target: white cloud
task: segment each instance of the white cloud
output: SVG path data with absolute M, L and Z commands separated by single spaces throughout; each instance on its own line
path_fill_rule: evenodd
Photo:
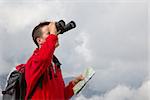
M 92 98 L 99 100 L 100 97 L 104 100 L 112 96 L 118 98 L 125 98 L 125 93 L 130 98 L 142 93 L 134 91 L 143 91 L 139 89 L 133 89 L 139 87 L 148 75 L 147 54 L 147 18 L 147 5 L 144 1 L 140 2 L 135 2 L 138 0 L 115 0 L 115 2 L 111 1 L 112 3 L 106 1 L 110 0 L 101 0 L 102 2 L 97 1 L 99 0 L 90 1 L 92 0 L 76 1 L 69 1 L 65 0 L 65 2 L 58 0 L 54 0 L 50 1 L 46 0 L 31 1 L 21 0 L 12 1 L 6 0 L 3 2 L 1 0 L 0 5 L 1 8 L 0 13 L 0 36 L 0 74 L 4 73 L 16 65 L 16 63 L 24 63 L 30 56 L 35 46 L 32 42 L 31 36 L 31 32 L 34 26 L 41 21 L 48 20 L 57 20 L 64 19 L 67 21 L 74 20 L 77 24 L 77 28 L 61 36 L 60 41 L 60 47 L 57 53 L 59 58 L 62 63 L 62 68 L 64 72 L 64 76 L 71 76 L 77 73 L 77 74 L 83 71 L 86 66 L 92 65 L 96 71 L 96 73 L 89 87 L 100 92 L 104 92 L 109 91 L 104 96 L 96 96 Z M 118 94 L 117 91 L 123 91 L 123 93 Z M 141 97 L 144 97 L 143 93 Z
M 0 86 L 0 100 L 2 100 L 2 95 L 3 97 L 2 93 L 2 90 Z
M 7 62 L 0 58 L 0 63 L 1 65 L 0 70 L 4 73 L 6 73 L 8 69 L 9 66 Z
M 86 98 L 82 95 L 78 96 L 75 100 L 149 100 L 150 98 L 149 94 L 150 92 L 150 80 L 145 82 L 144 82 L 141 87 L 140 87 L 136 89 L 132 88 L 133 87 L 128 87 L 124 85 L 119 85 L 114 88 L 111 90 L 102 95 L 97 96 L 99 95 L 92 96 L 91 98 Z
M 0 28 L 1 32 L 0 35 L 2 35 L 0 38 L 0 46 L 1 44 L 0 50 L 1 48 L 0 55 L 0 73 L 10 72 L 9 71 L 10 67 L 14 67 L 19 63 L 25 63 L 31 54 L 35 45 L 33 45 L 33 42 L 31 38 L 31 34 L 33 27 L 39 23 L 39 22 L 47 20 L 58 20 L 62 19 L 65 13 L 65 5 L 60 2 L 61 1 L 55 0 L 57 1 L 50 1 L 44 2 L 40 1 L 36 2 L 28 2 L 30 1 L 22 2 L 16 2 L 18 1 L 12 2 L 0 2 L 0 7 L 4 9 L 1 9 L 0 12 Z
M 90 49 L 88 47 L 89 42 L 90 42 L 89 38 L 89 34 L 86 32 L 81 32 L 76 39 L 77 43 L 78 41 L 78 47 L 77 45 L 75 49 L 77 53 L 79 53 L 80 56 L 84 58 L 82 59 L 85 59 L 85 61 L 90 62 L 92 59 L 92 55 Z
M 55 20 L 59 18 L 58 16 L 63 16 L 64 12 L 65 6 L 62 5 L 60 1 L 54 1 L 46 2 L 42 2 L 42 0 L 38 2 L 24 2 L 9 3 L 9 2 L 2 4 L 0 2 L 0 7 L 4 9 L 0 10 L 1 19 L 0 20 L 3 24 L 3 28 L 6 28 L 9 34 L 10 33 L 16 33 L 16 31 L 22 30 L 29 25 L 37 24 L 41 21 L 48 20 Z

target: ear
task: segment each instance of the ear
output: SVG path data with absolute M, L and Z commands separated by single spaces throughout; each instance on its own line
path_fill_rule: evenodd
M 42 40 L 39 36 L 36 40 L 39 46 L 40 45 L 42 44 Z

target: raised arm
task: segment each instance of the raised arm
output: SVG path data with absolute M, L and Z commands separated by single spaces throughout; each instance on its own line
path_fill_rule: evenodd
M 25 75 L 27 83 L 28 88 L 27 93 L 27 95 L 29 95 L 35 85 L 40 77 L 41 77 L 46 70 L 49 66 L 52 60 L 53 55 L 55 50 L 55 47 L 57 43 L 58 39 L 56 32 L 56 30 L 55 23 L 51 23 L 51 25 L 48 25 L 48 28 L 51 34 L 47 36 L 47 39 L 46 37 L 45 41 L 40 47 L 37 52 L 37 53 L 35 52 L 31 58 L 30 58 L 26 64 L 25 73 Z

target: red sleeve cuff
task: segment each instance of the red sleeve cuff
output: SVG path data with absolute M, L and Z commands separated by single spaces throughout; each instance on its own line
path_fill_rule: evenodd
M 72 80 L 69 84 L 69 85 L 72 89 L 75 85 L 75 83 L 74 85 Z
M 65 88 L 65 98 L 67 99 L 71 98 L 74 94 L 73 88 L 74 86 L 75 85 L 71 82 L 73 81 L 69 82 L 68 86 L 66 87 Z

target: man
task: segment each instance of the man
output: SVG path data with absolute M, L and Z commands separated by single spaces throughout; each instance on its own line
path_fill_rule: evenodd
M 35 43 L 38 47 L 30 58 L 25 65 L 25 77 L 27 85 L 26 95 L 25 99 L 28 100 L 28 99 L 35 100 L 66 100 L 72 97 L 74 93 L 73 92 L 73 86 L 79 82 L 79 81 L 84 79 L 82 75 L 81 75 L 77 77 L 73 80 L 65 87 L 64 81 L 62 77 L 60 65 L 61 65 L 58 60 L 54 55 L 55 48 L 59 46 L 58 39 L 57 31 L 56 29 L 55 22 L 43 22 L 38 25 L 33 29 L 32 36 Z

